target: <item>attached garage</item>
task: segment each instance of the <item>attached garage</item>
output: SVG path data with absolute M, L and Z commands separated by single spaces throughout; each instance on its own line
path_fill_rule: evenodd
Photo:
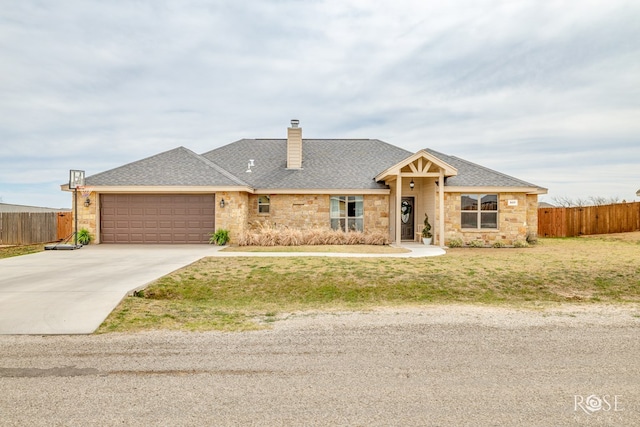
M 154 243 L 163 244 L 208 243 L 210 234 L 215 230 L 215 194 L 101 194 L 100 199 L 100 234 L 102 243 L 140 243 L 149 244 Z

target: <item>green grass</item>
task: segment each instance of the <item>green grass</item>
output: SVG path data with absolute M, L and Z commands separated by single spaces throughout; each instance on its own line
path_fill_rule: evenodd
M 4 247 L 0 247 L 0 259 L 40 252 L 44 250 L 44 244 L 37 244 L 35 245 L 13 246 Z
M 162 278 L 151 285 L 138 297 L 126 298 L 101 327 L 99 332 L 155 329 L 208 330 L 249 330 L 268 326 L 279 314 L 310 310 L 365 310 L 377 307 L 456 303 L 516 306 L 534 306 L 567 303 L 640 303 L 640 266 L 637 261 L 639 243 L 634 240 L 619 240 L 608 238 L 542 239 L 535 247 L 519 249 L 475 248 L 450 249 L 446 256 L 414 259 L 384 258 L 274 257 L 207 258 Z

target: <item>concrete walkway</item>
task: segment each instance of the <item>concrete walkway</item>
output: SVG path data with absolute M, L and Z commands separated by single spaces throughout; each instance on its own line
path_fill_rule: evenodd
M 209 245 L 91 245 L 74 251 L 48 251 L 0 260 L 0 334 L 88 334 L 94 332 L 109 314 L 128 293 L 176 270 L 207 256 L 225 257 L 308 256 L 343 257 L 395 257 L 400 258 L 433 256 L 445 254 L 444 250 L 438 247 L 415 244 L 402 244 L 410 253 L 388 254 L 326 253 L 282 252 L 263 253 L 249 252 L 223 252 L 221 247 Z

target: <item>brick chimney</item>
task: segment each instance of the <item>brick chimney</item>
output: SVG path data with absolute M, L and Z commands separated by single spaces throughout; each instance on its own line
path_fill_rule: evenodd
M 298 126 L 300 121 L 296 119 L 291 119 L 291 126 L 287 130 L 287 169 L 302 169 L 302 129 Z

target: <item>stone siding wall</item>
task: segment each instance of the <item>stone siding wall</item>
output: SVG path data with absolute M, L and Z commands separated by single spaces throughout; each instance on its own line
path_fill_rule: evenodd
M 81 192 L 78 192 L 78 202 L 77 200 L 78 210 L 77 214 L 78 222 L 78 231 L 85 228 L 89 231 L 94 238 L 93 243 L 100 243 L 100 239 L 97 221 L 97 210 L 99 209 L 98 200 L 96 192 L 91 192 L 89 198 L 91 204 L 87 207 L 83 206 L 86 198 L 82 196 Z M 75 209 L 73 198 L 73 191 L 71 194 L 72 205 L 72 209 Z
M 499 202 L 498 213 L 498 229 L 467 230 L 461 228 L 461 193 L 445 193 L 445 244 L 452 239 L 461 238 L 466 245 L 473 240 L 481 240 L 488 245 L 500 242 L 506 245 L 511 245 L 518 240 L 525 240 L 528 235 L 537 236 L 537 195 L 529 195 L 522 193 L 498 193 Z M 517 206 L 509 206 L 508 200 L 517 200 Z
M 306 229 L 318 227 L 329 227 L 330 223 L 329 219 L 330 215 L 330 195 L 286 195 L 279 194 L 270 196 L 270 205 L 268 214 L 258 214 L 258 195 L 248 195 L 249 207 L 248 220 L 250 223 L 261 222 L 268 222 L 275 225 L 284 226 L 295 229 Z
M 249 223 L 262 222 L 270 222 L 271 224 L 284 226 L 295 229 L 330 228 L 330 195 L 289 195 L 278 194 L 270 196 L 270 206 L 268 214 L 258 214 L 258 195 L 248 195 L 248 202 L 249 208 L 248 219 Z M 389 221 L 389 195 L 364 195 L 364 224 L 365 232 L 379 232 L 388 233 Z
M 381 233 L 389 235 L 390 217 L 389 212 L 390 206 L 389 195 L 364 195 L 364 222 L 365 232 L 370 233 Z
M 216 230 L 225 229 L 229 231 L 230 243 L 234 243 L 234 239 L 246 230 L 248 222 L 249 212 L 249 201 L 248 194 L 243 192 L 217 192 L 215 198 L 216 207 L 215 210 L 215 226 Z M 220 202 L 223 198 L 225 202 L 225 208 L 220 207 Z
M 528 234 L 533 238 L 537 238 L 538 234 L 538 195 L 535 194 L 531 195 L 527 195 L 527 226 Z

